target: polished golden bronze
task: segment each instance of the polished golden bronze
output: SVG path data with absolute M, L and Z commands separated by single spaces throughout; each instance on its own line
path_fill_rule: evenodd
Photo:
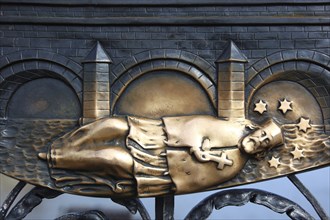
M 122 181 L 123 186 L 126 182 L 137 181 L 137 196 L 154 196 L 166 193 L 187 193 L 205 189 L 230 179 L 236 175 L 244 166 L 248 156 L 267 150 L 283 143 L 281 130 L 277 124 L 271 121 L 246 136 L 255 126 L 248 121 L 226 121 L 210 116 L 182 116 L 180 117 L 165 117 L 160 120 L 156 120 L 132 117 L 122 118 L 114 117 L 95 121 L 63 136 L 53 143 L 48 153 L 40 153 L 39 157 L 48 161 L 50 169 L 63 169 L 98 173 L 99 178 L 105 181 L 109 176 Z M 62 177 L 54 177 L 55 181 L 64 183 Z M 121 192 L 121 186 L 114 189 Z
M 111 101 L 111 86 L 109 80 L 109 66 L 112 62 L 99 42 L 84 61 L 84 76 L 82 116 L 78 126 L 71 122 L 41 121 L 33 122 L 23 119 L 10 122 L 2 132 L 2 141 L 11 155 L 22 153 L 27 158 L 25 166 L 16 166 L 15 162 L 8 160 L 7 166 L 1 167 L 1 172 L 18 179 L 64 192 L 93 196 L 140 197 L 149 197 L 170 194 L 181 194 L 234 186 L 264 180 L 330 164 L 330 140 L 326 133 L 321 110 L 314 97 L 300 84 L 287 80 L 274 80 L 271 75 L 266 83 L 246 97 L 245 72 L 245 65 L 248 61 L 233 42 L 229 42 L 222 55 L 216 60 L 218 80 L 217 91 L 212 90 L 212 86 L 200 86 L 208 83 L 207 79 L 197 75 L 194 79 L 184 76 L 173 67 L 159 71 L 156 69 L 135 79 L 118 90 L 116 99 Z M 31 144 L 32 147 L 25 151 L 27 144 L 21 144 L 18 137 L 33 136 L 33 132 L 26 134 L 30 127 L 37 128 L 39 122 L 45 128 L 38 133 L 47 138 L 41 138 L 39 144 Z M 30 174 L 32 161 L 36 167 L 35 177 Z M 210 94 L 217 96 L 217 100 L 208 98 Z M 57 126 L 58 130 L 48 131 Z M 300 94 L 306 98 L 301 100 Z M 205 88 L 210 90 L 205 94 Z

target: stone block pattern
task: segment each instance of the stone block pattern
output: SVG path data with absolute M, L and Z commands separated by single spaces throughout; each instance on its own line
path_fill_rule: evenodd
M 84 76 L 83 85 L 84 89 L 83 98 L 83 116 L 85 121 L 93 121 L 99 118 L 108 117 L 110 114 L 110 93 L 109 70 L 109 63 L 84 63 Z
M 218 116 L 224 118 L 245 118 L 245 112 L 244 107 L 245 97 L 244 92 L 245 88 L 244 73 L 244 63 L 231 62 L 233 63 L 220 63 L 218 66 Z
M 251 63 L 280 50 L 291 49 L 312 49 L 329 54 L 330 35 L 329 25 L 314 25 L 309 26 L 303 25 L 268 25 L 264 26 L 235 25 L 197 26 L 193 24 L 189 26 L 129 25 L 120 26 L 108 24 L 109 25 L 48 25 L 2 24 L 0 28 L 1 46 L 0 56 L 16 51 L 33 48 L 46 50 L 55 52 L 71 58 L 79 62 L 85 57 L 97 39 L 107 48 L 115 64 L 134 55 L 146 50 L 163 48 L 185 50 L 198 55 L 212 63 L 220 53 L 227 40 L 233 40 L 242 51 L 249 59 Z M 18 17 L 35 16 L 42 18 L 69 18 L 76 19 L 81 18 L 104 19 L 109 16 L 120 18 L 124 16 L 148 17 L 155 16 L 233 16 L 305 16 L 330 16 L 330 10 L 328 5 L 314 5 L 296 6 L 292 5 L 276 6 L 234 6 L 167 7 L 116 7 L 104 6 L 82 7 L 50 6 L 2 4 L 0 8 L 2 16 L 14 16 Z
M 330 7 L 328 3 L 311 3 L 307 4 L 228 5 L 224 6 L 218 5 L 213 6 L 193 5 L 183 7 L 167 6 L 119 6 L 103 5 L 83 6 L 73 5 L 69 7 L 65 5 L 27 4 L 15 4 L 1 3 L 0 8 L 0 81 L 7 80 L 9 76 L 14 75 L 22 70 L 44 69 L 63 73 L 78 94 L 81 81 L 79 77 L 74 78 L 71 76 L 82 74 L 79 65 L 94 45 L 96 41 L 100 41 L 112 59 L 111 69 L 116 71 L 110 71 L 110 84 L 116 83 L 115 81 L 125 69 L 131 69 L 137 72 L 145 72 L 132 67 L 132 57 L 137 64 L 142 53 L 143 60 L 148 50 L 154 53 L 158 50 L 179 51 L 197 56 L 193 61 L 198 68 L 201 63 L 199 71 L 206 71 L 202 66 L 206 66 L 210 70 L 215 68 L 214 61 L 222 52 L 227 41 L 231 39 L 248 59 L 246 66 L 245 78 L 248 83 L 245 89 L 246 95 L 251 93 L 267 76 L 282 71 L 297 70 L 301 69 L 326 75 L 329 70 L 329 63 L 326 58 L 330 53 L 330 29 L 329 24 L 318 22 L 319 18 L 330 18 Z M 159 18 L 164 20 L 174 16 L 188 20 L 192 17 L 204 17 L 208 19 L 213 17 L 238 19 L 262 16 L 269 19 L 268 24 L 256 25 L 245 23 L 208 24 L 194 23 L 183 25 L 168 24 L 138 25 L 126 22 L 121 25 L 103 22 L 110 18 L 119 20 L 132 16 L 135 20 Z M 330 87 L 326 86 L 320 77 L 315 74 L 302 74 L 299 79 L 316 97 L 323 110 L 325 121 L 329 123 L 329 101 Z M 271 20 L 284 17 L 306 19 L 304 24 L 292 24 L 288 25 L 272 23 Z M 14 87 L 10 80 L 5 88 L 0 88 L 0 93 L 7 99 L 0 101 L 4 104 L 10 97 Z M 61 68 L 70 65 L 78 68 L 70 68 L 75 74 L 62 72 Z M 35 61 L 33 57 L 37 57 L 34 51 L 45 52 L 40 61 Z M 25 19 L 35 19 L 45 21 L 34 24 L 24 23 Z M 80 19 L 96 23 L 77 24 L 69 23 Z M 209 81 L 217 81 L 215 74 L 208 74 Z M 20 59 L 25 59 L 24 64 L 9 65 Z M 54 60 L 64 66 L 55 66 L 47 60 Z M 55 19 L 68 22 L 47 24 Z M 167 60 L 163 65 L 172 65 Z M 47 73 L 37 73 L 42 77 Z M 2 107 L 1 116 L 5 116 Z M 220 81 L 219 88 L 223 87 Z M 15 19 L 21 21 L 15 23 Z M 298 62 L 287 62 L 294 60 Z M 314 20 L 309 22 L 309 18 Z M 71 61 L 66 61 L 63 57 Z M 210 64 L 205 65 L 205 61 Z

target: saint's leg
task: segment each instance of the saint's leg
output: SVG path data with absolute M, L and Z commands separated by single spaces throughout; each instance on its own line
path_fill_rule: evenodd
M 43 159 L 47 159 L 51 168 L 98 172 L 113 176 L 119 178 L 132 178 L 133 168 L 133 159 L 126 147 L 125 144 L 126 137 L 128 133 L 128 126 L 125 118 L 110 118 L 99 120 L 81 127 L 74 131 L 70 132 L 58 139 L 52 144 L 48 153 L 40 153 L 39 157 Z

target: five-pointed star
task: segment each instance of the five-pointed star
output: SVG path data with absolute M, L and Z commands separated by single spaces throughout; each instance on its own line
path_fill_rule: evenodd
M 292 159 L 298 159 L 298 160 L 303 157 L 304 157 L 303 152 L 303 150 L 301 150 L 296 146 L 294 150 L 294 151 L 289 152 L 293 155 L 294 158 Z
M 266 110 L 267 112 L 267 105 L 263 100 L 259 100 L 259 102 L 254 104 L 256 105 L 255 106 L 254 111 L 259 112 L 259 114 L 263 114 Z
M 231 166 L 233 165 L 233 161 L 228 159 L 227 160 L 227 155 L 224 151 L 221 155 L 221 156 L 218 161 L 218 169 L 222 170 L 223 169 L 225 165 Z
M 291 110 L 292 112 L 292 106 L 291 108 L 292 102 L 293 101 L 288 101 L 285 97 L 282 101 L 280 100 L 279 99 L 280 105 L 278 109 L 282 111 L 283 115 L 284 114 L 288 111 Z
M 300 130 L 306 133 L 307 129 L 310 128 L 311 128 L 310 121 L 310 119 L 308 119 L 300 118 L 300 121 L 297 125 L 299 130 Z
M 279 158 L 272 157 L 272 159 L 268 161 L 270 167 L 272 167 L 277 168 L 280 164 Z

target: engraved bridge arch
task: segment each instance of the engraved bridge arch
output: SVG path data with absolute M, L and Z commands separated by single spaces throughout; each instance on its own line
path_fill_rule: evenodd
M 7 116 L 6 108 L 13 94 L 20 86 L 29 81 L 41 78 L 53 78 L 61 80 L 71 87 L 80 101 L 82 101 L 82 68 L 80 64 L 62 55 L 53 52 L 42 50 L 28 50 L 24 51 L 20 51 L 9 54 L 0 58 L 0 75 L 1 89 L 0 87 L 1 95 L 1 103 L 0 116 L 3 117 Z
M 169 70 L 188 76 L 198 82 L 204 90 L 215 108 L 217 99 L 216 94 L 216 88 L 215 83 L 216 79 L 215 72 L 215 67 L 210 64 L 205 60 L 194 54 L 186 51 L 165 49 L 157 49 L 140 53 L 121 63 L 114 67 L 112 71 L 112 75 L 116 76 L 111 86 L 111 99 L 112 101 L 111 106 L 112 110 L 116 104 L 118 99 L 132 81 L 144 75 L 152 72 L 154 73 L 160 71 Z
M 330 134 L 330 114 L 329 116 L 330 108 L 328 100 L 330 99 L 330 89 L 329 85 L 330 81 L 330 57 L 326 54 L 310 50 L 286 50 L 284 51 L 276 52 L 258 61 L 249 67 L 247 71 L 246 94 L 247 94 L 246 99 L 247 103 L 250 103 L 252 98 L 258 89 L 272 81 L 285 80 L 296 82 L 306 88 L 315 98 L 322 111 L 323 118 L 323 122 L 326 132 Z

